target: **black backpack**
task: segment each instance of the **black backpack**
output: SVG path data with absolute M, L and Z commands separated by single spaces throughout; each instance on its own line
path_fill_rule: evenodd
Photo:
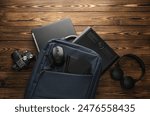
M 94 51 L 88 48 L 84 47 L 83 46 L 71 43 L 64 40 L 60 40 L 56 39 L 58 40 L 53 40 L 49 41 L 43 50 L 41 50 L 39 54 L 35 65 L 33 69 L 32 75 L 29 81 L 25 94 L 25 98 L 35 98 L 39 99 L 42 98 L 51 99 L 55 98 L 62 99 L 82 99 L 93 98 L 95 97 L 96 87 L 98 83 L 98 81 L 101 75 L 101 66 L 102 61 L 100 55 L 98 54 Z M 64 52 L 64 63 L 61 65 L 55 65 L 55 64 L 52 57 L 53 48 L 57 46 L 61 46 L 63 48 Z

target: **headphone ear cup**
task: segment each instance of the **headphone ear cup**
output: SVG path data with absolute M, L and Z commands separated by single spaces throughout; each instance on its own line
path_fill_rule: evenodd
M 111 70 L 110 74 L 111 72 L 111 78 L 114 80 L 122 80 L 124 74 L 121 68 L 116 66 Z
M 135 85 L 135 81 L 132 77 L 128 76 L 124 77 L 121 81 L 120 79 L 120 84 L 123 89 L 132 89 Z

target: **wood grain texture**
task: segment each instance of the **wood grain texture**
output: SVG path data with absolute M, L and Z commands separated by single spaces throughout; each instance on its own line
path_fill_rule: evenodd
M 92 26 L 93 29 L 105 40 L 129 40 L 127 39 L 131 40 L 135 38 L 138 39 L 149 39 L 150 33 L 150 26 Z M 32 29 L 39 26 L 28 26 L 30 27 L 24 26 L 17 27 L 15 26 L 0 26 L 0 40 L 17 40 L 15 41 L 22 40 L 31 40 L 31 29 Z M 78 35 L 88 26 L 83 26 L 75 25 L 75 28 Z
M 130 25 L 149 25 L 150 19 L 150 13 L 148 12 L 126 12 L 120 12 L 122 13 L 114 12 L 85 12 L 87 13 L 81 12 L 45 12 L 47 13 L 39 12 L 4 12 L 3 11 L 1 20 L 0 25 L 6 25 L 19 27 L 22 26 L 36 26 L 45 25 L 48 23 L 55 22 L 53 21 L 59 20 L 66 17 L 70 17 L 75 25 L 91 25 L 89 26 L 97 25 L 111 26 Z
M 5 80 L 5 86 L 0 88 L 0 98 L 23 98 L 25 89 L 33 67 L 34 63 L 30 65 L 29 69 L 24 70 L 20 72 L 16 72 L 11 69 L 12 61 L 10 56 L 12 52 L 16 49 L 25 50 L 27 49 L 31 51 L 36 54 L 36 48 L 32 39 L 31 33 L 31 29 L 54 22 L 55 21 L 67 17 L 71 18 L 75 27 L 77 34 L 80 34 L 87 26 L 91 26 L 116 52 L 120 55 L 123 55 L 129 53 L 134 53 L 142 58 L 146 66 L 146 72 L 145 79 L 141 81 L 137 84 L 135 88 L 129 91 L 122 90 L 120 87 L 119 82 L 113 81 L 110 77 L 109 71 L 111 67 L 103 74 L 101 79 L 99 82 L 96 94 L 96 98 L 150 98 L 150 33 L 150 0 L 0 0 L 0 80 Z M 132 62 L 128 62 L 124 67 L 124 71 L 136 78 L 140 73 L 138 66 Z
M 90 11 L 111 11 L 150 11 L 150 1 L 148 0 L 123 0 L 125 1 L 121 0 L 65 0 L 65 4 L 64 5 L 64 0 L 40 0 L 42 1 L 36 0 L 27 1 L 25 0 L 14 0 L 16 1 L 8 0 L 2 0 L 1 4 L 0 5 L 2 10 L 9 11 L 14 11 L 18 10 L 18 12 L 26 11 L 29 12 L 42 11 L 46 12 L 46 11 L 50 12 L 59 11 L 67 11 L 71 12 L 74 11 L 78 12 L 83 11 L 85 12 Z

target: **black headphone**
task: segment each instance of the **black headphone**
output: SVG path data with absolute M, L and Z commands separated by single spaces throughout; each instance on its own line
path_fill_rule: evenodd
M 143 61 L 137 56 L 133 54 L 127 54 L 123 56 L 117 61 L 118 62 L 114 65 L 116 66 L 112 69 L 111 69 L 110 73 L 113 80 L 117 80 L 120 81 L 120 84 L 123 89 L 132 89 L 135 85 L 135 83 L 143 79 L 144 78 L 145 70 L 145 65 Z M 141 74 L 139 78 L 138 79 L 134 79 L 134 78 L 130 76 L 126 76 L 125 77 L 124 72 L 121 68 L 120 63 L 120 61 L 125 58 L 129 58 L 135 60 L 139 65 L 141 69 Z

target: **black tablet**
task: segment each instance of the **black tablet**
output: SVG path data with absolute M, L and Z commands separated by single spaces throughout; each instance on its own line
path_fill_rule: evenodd
M 86 28 L 84 32 L 77 37 L 73 42 L 80 45 L 87 47 L 97 52 L 102 58 L 102 73 L 111 65 L 114 63 L 117 58 L 119 58 L 119 55 L 104 41 L 91 27 L 87 27 L 89 28 Z

